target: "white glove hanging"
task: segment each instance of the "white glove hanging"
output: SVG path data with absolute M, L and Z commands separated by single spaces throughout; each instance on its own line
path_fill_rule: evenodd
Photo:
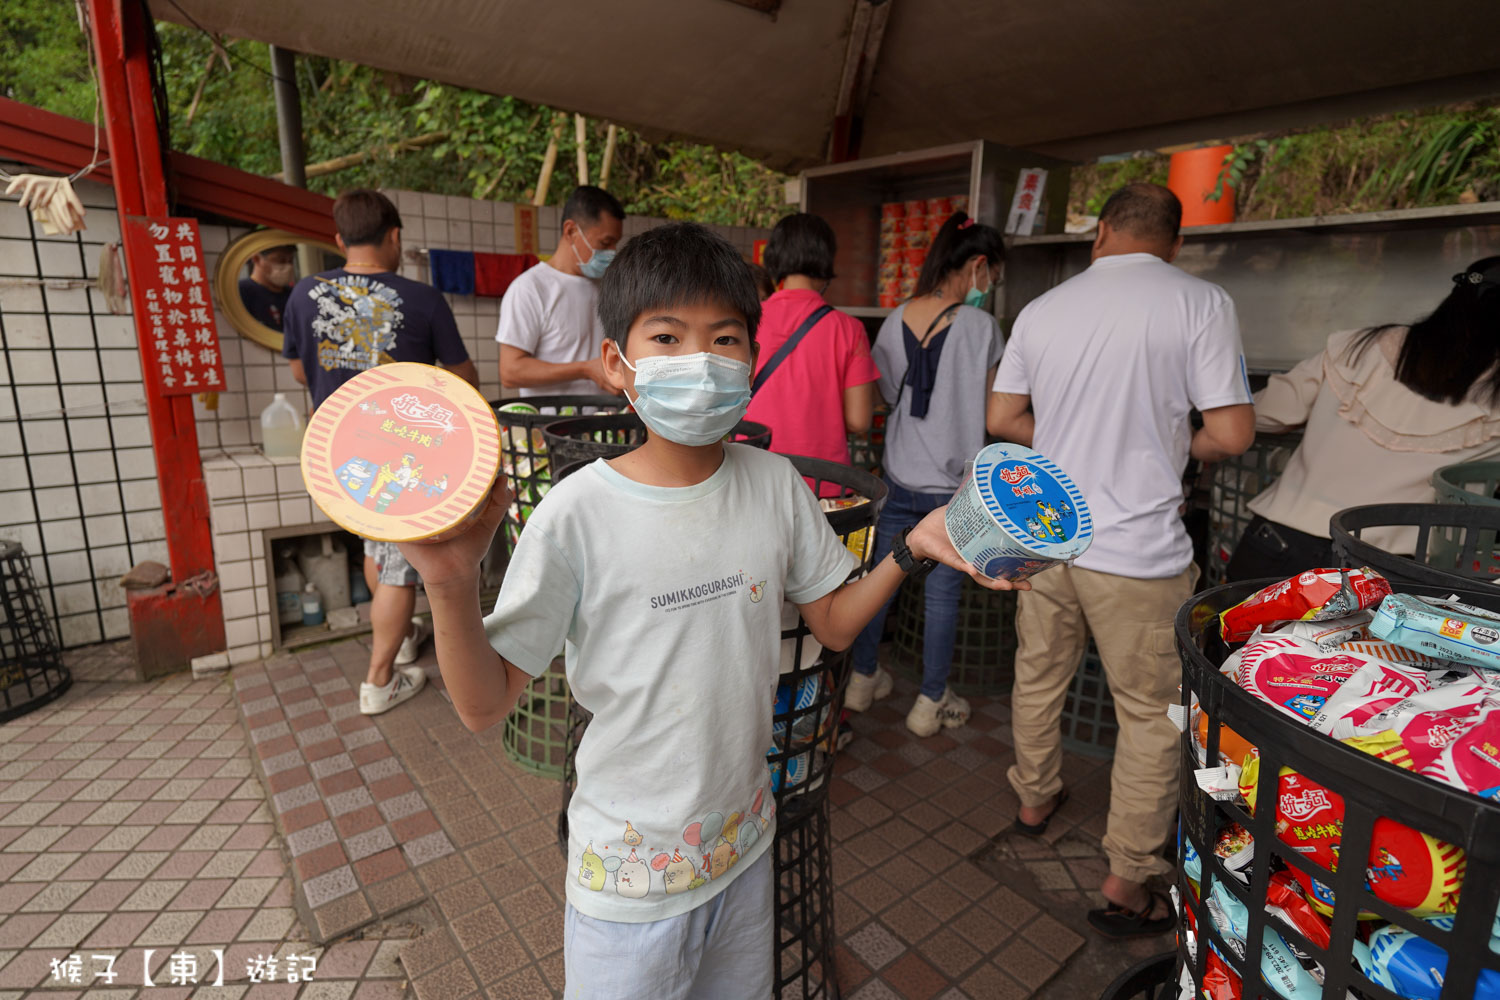
M 34 174 L 20 174 L 12 176 L 5 192 L 8 196 L 19 191 L 21 207 L 30 209 L 34 220 L 41 224 L 45 235 L 67 235 L 83 230 L 85 210 L 73 189 L 69 178 L 65 176 L 46 176 Z

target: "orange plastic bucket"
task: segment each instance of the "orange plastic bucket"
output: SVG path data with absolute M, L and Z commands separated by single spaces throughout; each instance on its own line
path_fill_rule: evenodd
M 1167 185 L 1179 198 L 1183 207 L 1182 227 L 1230 223 L 1235 219 L 1235 190 L 1226 182 L 1221 198 L 1215 202 L 1212 198 L 1221 174 L 1225 169 L 1225 161 L 1234 147 L 1228 144 L 1179 152 L 1171 155 Z

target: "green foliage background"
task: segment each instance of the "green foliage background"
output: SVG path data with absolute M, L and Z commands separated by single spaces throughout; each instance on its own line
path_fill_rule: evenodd
M 1239 144 L 1226 168 L 1237 173 L 1237 218 L 1247 221 L 1452 204 L 1457 202 L 1500 200 L 1500 103 L 1488 101 L 1358 119 L 1329 128 L 1269 136 Z M 1096 215 L 1110 193 L 1124 184 L 1136 181 L 1167 182 L 1168 156 L 1143 153 L 1127 159 L 1083 166 L 1074 170 L 1069 212 Z
M 506 201 L 531 201 L 554 121 L 562 124 L 557 164 L 547 200 L 560 205 L 576 182 L 576 143 L 572 116 L 519 101 L 318 57 L 300 57 L 296 60 L 308 164 L 371 149 L 379 154 L 363 164 L 311 180 L 308 187 L 330 194 L 354 186 L 394 187 Z M 158 21 L 171 116 L 172 145 L 176 149 L 266 176 L 280 170 L 269 52 L 264 43 L 225 39 L 231 68 L 214 58 L 211 39 L 194 29 Z M 783 194 L 785 176 L 746 156 L 692 143 L 656 143 L 621 128 L 609 186 L 631 213 L 722 224 L 769 226 L 788 211 Z M 64 0 L 6 0 L 0 23 L 0 94 L 75 118 L 91 119 L 94 99 L 83 39 L 72 4 Z M 590 120 L 586 142 L 591 180 L 597 182 L 605 145 L 606 123 Z M 401 140 L 436 131 L 448 131 L 449 139 L 437 145 L 390 155 L 388 148 Z M 187 116 L 201 85 L 202 93 L 190 122 Z

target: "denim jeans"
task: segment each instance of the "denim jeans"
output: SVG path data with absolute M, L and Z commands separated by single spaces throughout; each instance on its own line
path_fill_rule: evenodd
M 941 698 L 947 683 L 955 644 L 957 613 L 963 574 L 949 567 L 939 565 L 925 578 L 925 615 L 921 693 L 935 700 Z M 890 553 L 895 536 L 906 527 L 915 525 L 929 513 L 947 503 L 952 494 L 928 494 L 912 492 L 887 479 L 888 495 L 876 526 L 875 559 L 877 563 Z M 891 602 L 887 601 L 859 635 L 852 648 L 854 670 L 869 676 L 875 671 L 877 650 Z

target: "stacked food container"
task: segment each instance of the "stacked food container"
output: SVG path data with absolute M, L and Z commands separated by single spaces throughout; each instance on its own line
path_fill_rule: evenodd
M 954 211 L 966 211 L 968 199 L 965 195 L 884 203 L 881 208 L 879 291 L 878 304 L 884 308 L 893 308 L 912 296 L 930 245 L 937 232 Z

